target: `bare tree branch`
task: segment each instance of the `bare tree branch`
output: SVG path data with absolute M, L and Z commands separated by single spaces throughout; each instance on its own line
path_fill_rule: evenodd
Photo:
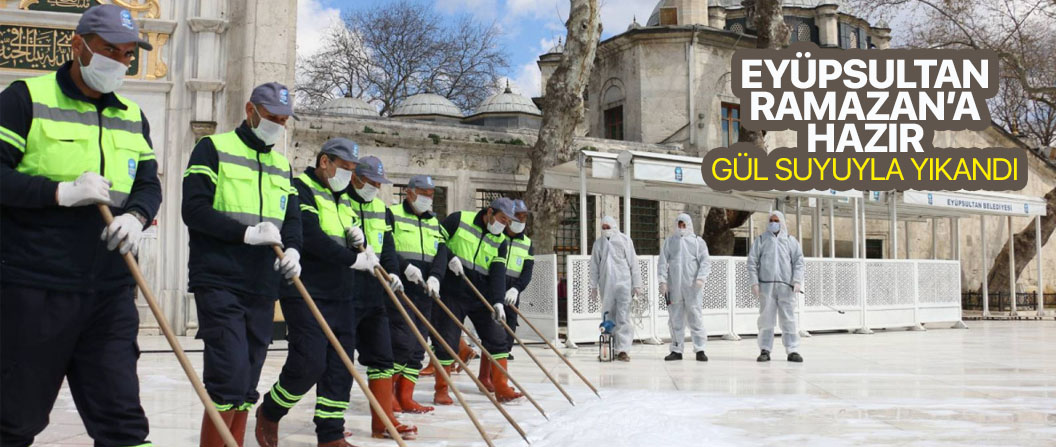
M 307 107 L 318 107 L 330 99 L 344 95 L 359 97 L 379 106 L 382 115 L 389 115 L 400 101 L 414 94 L 432 92 L 448 98 L 465 111 L 469 111 L 492 93 L 501 73 L 509 66 L 508 59 L 500 44 L 501 33 L 495 24 L 484 24 L 467 15 L 452 21 L 442 17 L 427 5 L 417 2 L 399 1 L 345 14 L 341 25 L 327 34 L 322 51 L 299 62 L 298 91 Z

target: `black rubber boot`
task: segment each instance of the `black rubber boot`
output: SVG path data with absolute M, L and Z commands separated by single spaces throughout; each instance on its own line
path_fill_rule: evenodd
M 682 360 L 683 359 L 683 355 L 681 353 L 671 352 L 670 354 L 663 358 L 666 361 Z
M 760 354 L 757 358 L 757 362 L 766 362 L 770 361 L 770 352 L 766 350 L 762 350 Z
M 800 363 L 804 362 L 802 357 L 799 353 L 793 352 L 788 355 L 787 360 L 787 361 L 792 362 Z
M 696 360 L 702 362 L 706 362 L 708 361 L 708 357 L 706 355 L 704 351 L 699 351 L 697 352 L 696 353 Z

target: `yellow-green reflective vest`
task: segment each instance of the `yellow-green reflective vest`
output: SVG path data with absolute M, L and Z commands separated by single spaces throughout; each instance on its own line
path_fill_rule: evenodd
M 393 231 L 396 253 L 405 260 L 431 262 L 437 253 L 439 245 L 443 242 L 443 238 L 438 220 L 432 213 L 428 219 L 420 219 L 417 215 L 407 212 L 404 205 L 400 203 L 389 207 L 394 217 L 394 227 Z
M 364 236 L 367 242 L 373 249 L 376 254 L 381 255 L 383 247 L 384 234 L 393 230 L 386 222 L 386 207 L 381 199 L 376 198 L 369 203 L 354 202 L 353 208 L 360 220 Z
M 117 94 L 117 97 L 127 108 L 108 107 L 100 111 L 91 103 L 70 98 L 60 90 L 55 72 L 24 80 L 32 100 L 32 120 L 24 147 L 15 146 L 23 150 L 23 157 L 16 169 L 25 174 L 43 176 L 55 181 L 72 181 L 87 171 L 99 173 L 111 181 L 111 206 L 122 207 L 128 199 L 140 162 L 156 159 L 154 153 L 144 136 L 141 110 L 134 102 Z
M 534 260 L 533 256 L 528 253 L 531 246 L 531 240 L 526 234 L 521 238 L 511 238 L 507 256 L 507 276 L 514 278 L 519 278 L 523 270 L 524 262 L 528 260 Z
M 359 225 L 359 220 L 352 208 L 350 198 L 343 192 L 339 197 L 339 201 L 335 203 L 333 191 L 322 185 L 306 173 L 302 173 L 297 179 L 305 184 L 312 193 L 316 206 L 314 207 L 309 204 L 302 202 L 300 208 L 302 212 L 309 212 L 317 214 L 321 229 L 329 238 L 343 247 L 348 248 L 345 229 Z
M 205 137 L 211 139 L 218 156 L 219 166 L 213 205 L 214 209 L 245 225 L 255 225 L 261 222 L 271 222 L 281 229 L 284 221 L 289 194 L 296 194 L 290 182 L 290 165 L 286 158 L 280 153 L 274 150 L 264 153 L 259 152 L 245 144 L 235 132 L 231 132 Z M 196 167 L 190 166 L 188 172 Z
M 450 251 L 459 258 L 465 270 L 472 270 L 487 276 L 491 262 L 498 262 L 505 263 L 505 259 L 498 256 L 499 248 L 506 238 L 504 234 L 494 235 L 475 225 L 474 222 L 477 212 L 463 211 L 460 215 L 460 221 L 459 226 L 453 234 L 448 236 L 447 245 Z

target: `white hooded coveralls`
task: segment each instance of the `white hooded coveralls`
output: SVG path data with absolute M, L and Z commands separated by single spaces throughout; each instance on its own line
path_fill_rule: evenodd
M 685 327 L 688 320 L 695 352 L 704 351 L 707 337 L 702 314 L 704 289 L 702 285 L 698 287 L 698 281 L 705 282 L 710 272 L 710 259 L 706 242 L 694 233 L 692 218 L 684 213 L 679 215 L 676 221 L 675 234 L 667 238 L 661 248 L 658 264 L 658 283 L 667 285 L 668 298 L 669 327 L 671 335 L 671 352 L 682 353 L 685 339 Z M 684 231 L 677 228 L 677 222 L 684 222 L 686 227 Z
M 599 290 L 602 301 L 602 316 L 608 311 L 608 316 L 615 324 L 613 332 L 616 353 L 628 351 L 633 342 L 633 328 L 630 321 L 630 308 L 632 297 L 632 289 L 640 287 L 640 278 L 636 255 L 632 240 L 618 230 L 618 222 L 610 216 L 605 216 L 602 220 L 602 224 L 608 224 L 613 231 L 611 237 L 600 236 L 594 243 L 591 251 L 590 274 L 590 288 Z
M 787 353 L 798 352 L 799 337 L 795 316 L 796 300 L 795 285 L 802 286 L 804 278 L 804 260 L 800 243 L 789 235 L 784 215 L 779 211 L 772 211 L 769 215 L 778 217 L 780 224 L 780 231 L 776 234 L 768 230 L 756 238 L 750 248 L 747 260 L 747 268 L 750 286 L 759 285 L 760 315 L 758 319 L 758 345 L 761 350 L 772 351 L 775 323 L 779 317 L 782 333 L 782 341 Z

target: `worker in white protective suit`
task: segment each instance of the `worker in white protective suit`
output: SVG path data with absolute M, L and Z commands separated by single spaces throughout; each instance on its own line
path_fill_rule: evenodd
M 782 332 L 782 341 L 790 362 L 802 362 L 803 358 L 798 352 L 799 337 L 795 318 L 796 296 L 801 291 L 804 277 L 804 260 L 800 243 L 794 238 L 790 237 L 783 213 L 779 211 L 771 211 L 767 230 L 753 241 L 747 259 L 747 269 L 753 295 L 760 301 L 760 315 L 758 319 L 758 344 L 761 352 L 756 361 L 765 362 L 770 360 L 770 353 L 773 344 L 775 320 L 779 318 Z
M 710 259 L 706 242 L 694 233 L 693 222 L 688 214 L 682 213 L 677 217 L 675 234 L 667 238 L 661 248 L 658 265 L 659 294 L 667 299 L 671 340 L 670 354 L 663 359 L 667 361 L 682 360 L 685 337 L 685 327 L 688 320 L 697 361 L 706 362 L 705 345 L 707 338 L 702 316 L 704 288 L 705 282 L 710 272 Z
M 614 349 L 617 353 L 617 361 L 630 361 L 628 351 L 633 341 L 633 328 L 630 321 L 630 309 L 632 296 L 641 296 L 640 279 L 635 250 L 631 238 L 618 230 L 618 222 L 611 215 L 602 218 L 602 236 L 593 243 L 590 268 L 590 299 L 596 301 L 600 292 L 602 300 L 602 316 L 606 311 L 615 324 L 613 331 L 614 337 Z

